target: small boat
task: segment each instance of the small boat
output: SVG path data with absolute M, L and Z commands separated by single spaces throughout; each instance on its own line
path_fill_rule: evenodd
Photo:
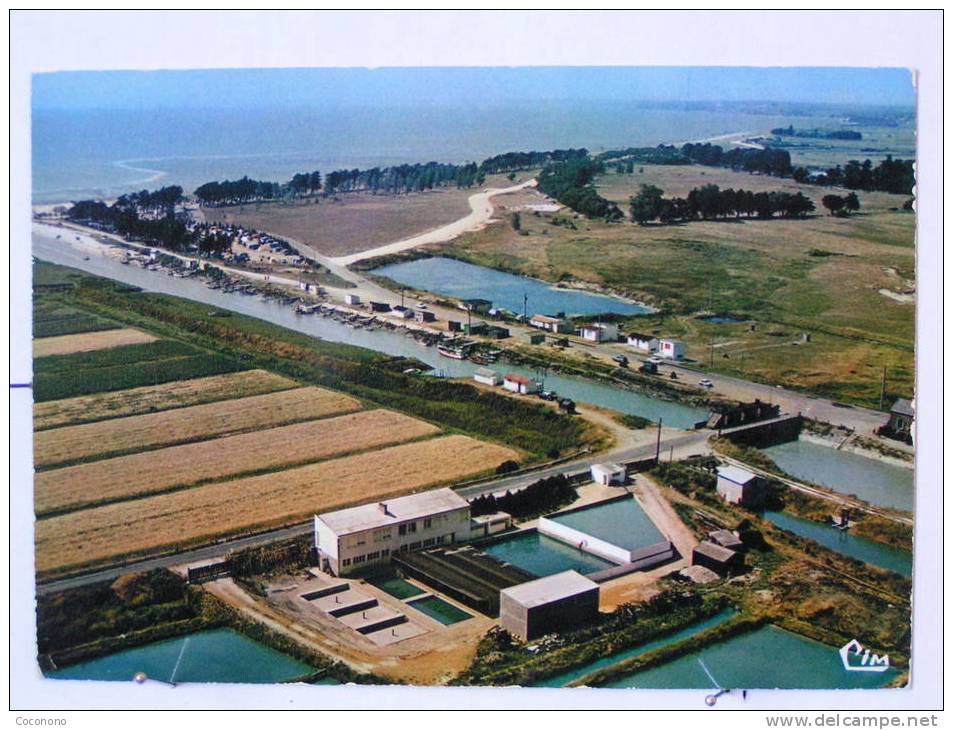
M 466 359 L 466 356 L 462 349 L 451 348 L 440 344 L 437 348 L 438 353 L 443 356 L 453 359 L 460 360 Z

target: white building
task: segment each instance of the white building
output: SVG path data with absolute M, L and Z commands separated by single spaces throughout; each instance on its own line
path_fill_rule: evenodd
M 592 464 L 590 471 L 593 481 L 604 486 L 610 486 L 616 484 L 624 484 L 627 477 L 627 472 L 625 466 L 614 463 Z
M 554 333 L 565 333 L 571 331 L 571 326 L 564 319 L 536 314 L 530 318 L 529 323 L 531 326 Z
M 680 360 L 684 358 L 685 354 L 685 345 L 682 341 L 675 340 L 664 339 L 659 341 L 658 352 L 662 357 L 675 360 Z
M 525 376 L 514 374 L 508 374 L 504 377 L 503 384 L 504 388 L 509 391 L 521 394 L 533 394 L 538 392 L 538 383 Z
M 353 306 L 361 304 L 361 299 L 359 295 L 355 294 L 345 294 L 345 304 Z
M 471 531 L 469 503 L 448 487 L 317 515 L 314 519 L 315 541 L 321 567 L 339 576 L 363 569 L 378 567 L 387 563 L 392 555 L 438 545 L 446 545 L 468 541 Z
M 614 342 L 618 340 L 618 328 L 616 324 L 597 323 L 584 325 L 579 330 L 579 335 L 586 340 L 596 342 Z
M 763 503 L 765 495 L 765 482 L 761 477 L 742 468 L 732 465 L 724 465 L 717 468 L 717 493 L 727 502 L 748 507 L 758 507 Z
M 502 380 L 499 374 L 492 369 L 481 367 L 474 372 L 473 378 L 476 382 L 492 386 L 497 386 L 501 384 Z
M 636 333 L 630 333 L 627 337 L 627 344 L 631 347 L 639 351 L 646 352 L 653 352 L 657 350 L 659 346 L 659 340 L 655 336 Z

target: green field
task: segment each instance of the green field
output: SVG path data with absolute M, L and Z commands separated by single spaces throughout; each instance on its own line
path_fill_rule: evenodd
M 808 219 L 735 219 L 638 226 L 631 222 L 607 223 L 574 216 L 567 213 L 523 215 L 519 233 L 507 225 L 495 225 L 459 238 L 440 249 L 462 260 L 554 281 L 576 282 L 629 296 L 660 308 L 660 315 L 634 317 L 623 324 L 629 329 L 685 339 L 689 357 L 719 372 L 782 385 L 857 404 L 878 407 L 882 369 L 887 366 L 888 397 L 913 393 L 914 303 L 887 297 L 882 290 L 902 298 L 915 287 L 915 213 L 901 209 L 906 196 L 858 191 L 862 209 L 847 219 L 827 216 L 819 200 L 832 189 L 797 184 L 791 180 L 706 167 L 644 165 L 630 174 L 611 172 L 597 179 L 598 192 L 627 210 L 627 200 L 645 183 L 657 185 L 669 196 L 684 196 L 691 189 L 713 182 L 723 188 L 803 193 L 814 201 L 818 211 Z M 709 324 L 696 318 L 704 312 L 736 315 L 743 324 Z

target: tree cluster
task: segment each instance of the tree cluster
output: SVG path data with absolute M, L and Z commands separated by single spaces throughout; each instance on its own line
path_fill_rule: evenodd
M 693 162 L 707 166 L 726 167 L 736 170 L 766 174 L 782 177 L 790 176 L 792 169 L 789 151 L 769 147 L 764 149 L 736 148 L 726 151 L 720 146 L 708 143 L 696 144 L 689 143 L 682 146 L 681 153 Z
M 214 207 L 228 205 L 238 205 L 251 202 L 274 199 L 280 196 L 282 186 L 278 183 L 253 180 L 245 176 L 239 180 L 233 181 L 226 180 L 221 182 L 214 181 L 203 184 L 193 192 L 201 205 L 208 207 Z
M 489 494 L 482 495 L 471 502 L 471 516 L 477 516 L 503 511 L 517 518 L 534 515 L 556 509 L 577 497 L 576 491 L 564 474 L 559 474 L 538 481 L 517 492 L 508 492 L 499 497 Z
M 914 160 L 894 160 L 890 155 L 875 167 L 869 159 L 862 162 L 851 160 L 843 168 L 839 165 L 829 169 L 821 176 L 813 180 L 819 184 L 843 187 L 851 190 L 880 191 L 897 194 L 912 195 L 915 179 Z
M 485 175 L 474 162 L 460 165 L 432 162 L 421 164 L 406 164 L 382 168 L 376 167 L 364 170 L 357 169 L 332 171 L 326 175 L 324 185 L 325 195 L 358 191 L 385 192 L 395 194 L 417 192 L 453 185 L 459 188 L 467 188 L 484 183 Z
M 566 161 L 547 165 L 537 179 L 537 185 L 539 190 L 575 211 L 591 218 L 604 218 L 608 220 L 615 220 L 622 217 L 622 212 L 615 204 L 600 195 L 592 184 L 595 175 L 604 172 L 604 163 L 585 157 L 575 157 Z
M 858 197 L 853 191 L 846 196 L 842 196 L 831 194 L 824 196 L 821 201 L 823 206 L 833 215 L 844 217 L 860 209 L 860 203 Z
M 175 205 L 182 199 L 182 189 L 177 186 L 171 186 L 151 192 L 145 191 L 122 196 L 110 206 L 99 200 L 82 200 L 72 205 L 65 215 L 71 220 L 116 233 L 128 239 L 142 240 L 173 249 L 179 249 L 191 242 L 192 237 L 183 216 L 175 215 Z
M 663 223 L 701 219 L 706 220 L 733 217 L 748 217 L 771 218 L 777 214 L 786 218 L 802 218 L 815 209 L 814 203 L 801 193 L 773 192 L 755 193 L 749 190 L 720 189 L 718 185 L 710 184 L 690 191 L 687 197 L 664 198 L 662 189 L 654 185 L 642 185 L 639 194 L 630 198 L 630 209 L 633 220 L 642 225 L 648 222 L 657 220 Z
M 571 159 L 584 158 L 588 157 L 588 151 L 584 148 L 575 149 L 571 148 L 547 151 L 509 152 L 501 154 L 488 158 L 481 163 L 480 170 L 486 174 L 490 174 L 541 167 L 550 163 L 564 162 Z
M 830 139 L 831 140 L 853 140 L 857 141 L 862 140 L 862 133 L 854 130 L 835 130 L 807 129 L 795 129 L 792 124 L 785 128 L 776 128 L 771 130 L 772 134 L 778 136 L 789 136 L 799 138 Z

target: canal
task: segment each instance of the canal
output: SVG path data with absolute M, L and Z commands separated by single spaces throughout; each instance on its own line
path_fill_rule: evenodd
M 257 297 L 209 289 L 196 279 L 171 277 L 160 271 L 155 272 L 129 265 L 123 265 L 117 259 L 93 250 L 78 249 L 69 242 L 33 231 L 33 255 L 41 259 L 140 287 L 145 290 L 182 297 L 260 319 L 328 341 L 351 344 L 391 355 L 415 358 L 426 363 L 446 377 L 469 378 L 479 366 L 472 362 L 449 359 L 439 355 L 435 348 L 424 346 L 397 331 L 356 329 L 320 316 L 296 314 L 291 307 Z M 550 374 L 544 378 L 545 388 L 573 400 L 640 416 L 655 421 L 662 419 L 664 425 L 690 430 L 696 422 L 707 419 L 707 411 L 597 382 L 568 376 Z M 537 378 L 536 370 L 507 365 L 505 371 Z
M 874 505 L 913 512 L 914 503 L 914 473 L 913 469 L 801 439 L 762 449 L 780 468 L 795 478 L 812 482 L 827 487 L 843 494 L 854 495 Z
M 620 688 L 671 689 L 717 689 L 721 688 L 750 689 L 873 689 L 885 686 L 898 676 L 898 670 L 890 668 L 883 672 L 848 671 L 842 664 L 838 649 L 770 625 L 762 627 L 679 657 L 668 662 L 617 679 L 603 686 Z
M 81 663 L 46 672 L 47 678 L 111 681 L 131 681 L 135 674 L 143 671 L 150 679 L 171 682 L 277 683 L 306 676 L 314 672 L 314 668 L 289 656 L 258 643 L 231 629 L 222 628 L 198 632 L 129 649 Z M 323 683 L 337 683 L 329 679 Z
M 834 551 L 881 568 L 895 572 L 908 577 L 912 575 L 912 556 L 910 552 L 890 547 L 819 522 L 798 517 L 784 512 L 769 511 L 764 513 L 765 518 L 777 526 L 800 536 L 814 541 Z

